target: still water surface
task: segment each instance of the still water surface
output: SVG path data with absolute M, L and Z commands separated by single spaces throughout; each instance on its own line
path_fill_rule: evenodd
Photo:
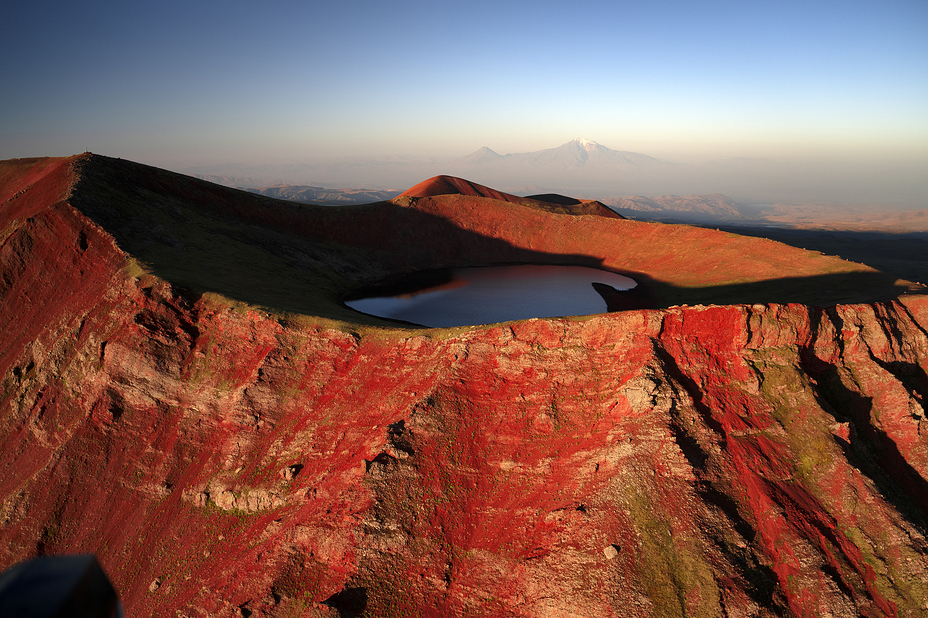
M 536 317 L 551 317 L 602 313 L 607 310 L 606 303 L 590 284 L 594 282 L 604 283 L 618 290 L 627 290 L 636 287 L 636 281 L 618 274 L 581 266 L 518 265 L 451 269 L 452 280 L 445 284 L 408 295 L 389 297 L 373 297 L 345 302 L 349 307 L 367 314 L 410 322 L 431 327 L 444 327 L 485 324 Z

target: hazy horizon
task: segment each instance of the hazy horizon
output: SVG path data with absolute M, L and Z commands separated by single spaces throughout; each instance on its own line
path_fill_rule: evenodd
M 359 187 L 402 191 L 429 177 L 441 174 L 457 176 L 501 190 L 523 195 L 534 193 L 561 193 L 581 198 L 598 199 L 639 195 L 677 195 L 722 193 L 741 203 L 808 202 L 884 207 L 895 210 L 916 210 L 928 208 L 928 184 L 923 179 L 919 165 L 904 166 L 885 160 L 878 163 L 814 161 L 808 160 L 791 161 L 755 158 L 732 158 L 699 163 L 659 160 L 652 166 L 631 164 L 615 167 L 571 165 L 556 161 L 539 162 L 532 155 L 546 155 L 563 150 L 577 139 L 536 152 L 526 153 L 496 153 L 503 157 L 497 162 L 471 163 L 468 153 L 462 157 L 370 156 L 319 158 L 301 163 L 252 165 L 240 163 L 193 166 L 174 170 L 232 186 L 253 187 L 280 184 L 317 186 L 331 188 Z M 512 159 L 528 159 L 519 165 L 512 165 Z M 592 156 L 587 164 L 596 163 Z
M 691 190 L 683 177 L 664 183 L 679 193 L 734 191 L 757 200 L 776 192 L 801 198 L 887 202 L 908 208 L 928 208 L 928 5 L 918 1 L 760 4 L 737 2 L 674 2 L 541 5 L 518 2 L 476 2 L 464 8 L 412 2 L 319 5 L 290 2 L 258 7 L 244 2 L 138 5 L 107 2 L 20 4 L 8 8 L 8 32 L 0 42 L 0 77 L 8 87 L 0 103 L 0 159 L 75 154 L 86 150 L 175 170 L 222 165 L 276 166 L 359 157 L 463 157 L 486 145 L 499 154 L 537 152 L 583 136 L 614 150 L 640 153 L 692 169 Z M 734 158 L 742 168 L 759 158 L 780 168 L 760 175 L 737 170 L 715 174 Z

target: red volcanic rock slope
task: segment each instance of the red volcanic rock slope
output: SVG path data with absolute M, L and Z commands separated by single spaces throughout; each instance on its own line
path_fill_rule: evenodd
M 418 184 L 400 195 L 406 197 L 430 197 L 441 195 L 453 194 L 491 198 L 499 200 L 518 203 L 519 197 L 505 193 L 459 178 L 441 175 L 428 179 Z
M 600 202 L 593 200 L 581 201 L 562 198 L 549 201 L 544 199 L 520 197 L 503 192 L 456 177 L 440 175 L 421 182 L 400 195 L 399 197 L 411 197 L 415 198 L 434 197 L 445 195 L 458 195 L 472 197 L 490 198 L 496 200 L 525 205 L 546 211 L 578 215 L 587 214 L 620 219 L 624 218 Z
M 644 266 L 644 243 L 661 259 L 651 272 L 657 305 L 668 288 L 723 290 L 724 275 L 690 269 L 675 276 L 656 239 L 678 248 L 688 234 L 734 261 L 740 241 L 722 233 L 540 211 L 488 198 L 434 197 L 332 213 L 264 200 L 141 166 L 90 155 L 66 160 L 0 162 L 4 201 L 0 215 L 0 310 L 6 318 L 0 342 L 0 566 L 43 553 L 95 552 L 134 616 L 920 616 L 928 610 L 928 334 L 928 298 L 910 294 L 854 305 L 747 304 L 644 309 L 579 318 L 544 319 L 457 329 L 395 329 L 351 316 L 336 300 L 344 288 L 408 266 L 393 246 L 391 222 L 416 223 L 437 264 L 482 259 L 593 261 Z M 294 296 L 261 292 L 235 300 L 204 289 L 214 274 L 228 296 L 257 285 L 217 271 L 199 272 L 173 264 L 219 250 L 189 230 L 241 243 L 235 249 L 286 273 L 301 294 L 316 294 L 311 315 L 270 313 L 240 300 L 293 302 Z M 811 278 L 824 256 L 794 254 L 795 271 L 773 250 L 729 276 L 744 280 L 741 294 L 764 296 L 767 269 Z M 185 278 L 186 288 L 144 271 L 126 252 L 130 246 L 155 270 Z M 872 270 L 850 265 L 842 272 L 874 280 Z M 131 220 L 149 216 L 137 234 Z M 528 216 L 528 231 L 511 218 Z

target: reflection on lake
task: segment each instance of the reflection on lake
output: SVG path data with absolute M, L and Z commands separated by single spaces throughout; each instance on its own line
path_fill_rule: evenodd
M 365 298 L 346 302 L 349 307 L 367 314 L 433 327 L 445 327 L 484 324 L 537 317 L 551 317 L 602 313 L 607 311 L 605 299 L 590 284 L 597 282 L 611 286 L 617 290 L 627 290 L 636 287 L 636 281 L 622 275 L 592 268 L 575 266 L 531 265 L 480 267 L 451 269 L 451 282 L 402 296 Z

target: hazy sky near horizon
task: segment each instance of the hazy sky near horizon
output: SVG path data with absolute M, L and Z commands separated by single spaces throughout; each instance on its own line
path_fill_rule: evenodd
M 923 0 L 773 1 L 537 2 L 494 0 L 457 4 L 419 1 L 267 2 L 70 2 L 54 1 L 8 5 L 0 45 L 0 158 L 74 154 L 86 150 L 171 168 L 234 162 L 283 163 L 323 157 L 399 154 L 463 156 L 485 145 L 502 154 L 550 148 L 581 136 L 617 150 L 631 150 L 670 160 L 702 161 L 725 157 L 873 161 L 921 169 L 928 160 L 928 3 Z

